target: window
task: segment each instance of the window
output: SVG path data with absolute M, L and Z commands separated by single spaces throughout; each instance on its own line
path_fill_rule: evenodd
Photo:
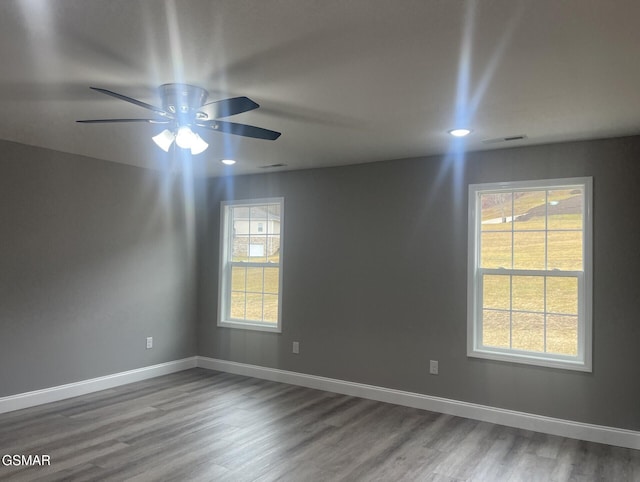
M 219 307 L 218 326 L 281 332 L 281 304 L 282 258 L 283 249 L 282 236 L 284 205 L 284 198 L 272 198 L 244 201 L 230 201 L 221 203 L 221 230 Z
M 575 178 L 539 181 L 469 185 L 468 349 L 468 356 L 586 371 L 591 371 L 591 212 L 592 178 Z

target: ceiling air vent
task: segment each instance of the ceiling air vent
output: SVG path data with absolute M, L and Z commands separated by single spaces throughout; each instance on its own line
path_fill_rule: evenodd
M 504 137 L 494 138 L 482 140 L 482 143 L 487 144 L 493 144 L 507 142 L 522 140 L 527 138 L 527 136 L 523 134 L 521 135 L 515 135 Z
M 282 163 L 278 163 L 274 164 L 261 166 L 258 168 L 265 169 L 269 169 L 273 168 L 286 167 L 286 164 Z

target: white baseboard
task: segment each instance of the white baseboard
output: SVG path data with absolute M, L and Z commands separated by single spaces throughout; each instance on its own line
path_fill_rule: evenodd
M 640 432 L 548 417 L 415 393 L 312 375 L 198 356 L 187 358 L 96 378 L 0 398 L 0 413 L 8 412 L 77 396 L 192 368 L 198 367 L 322 390 L 473 419 L 523 429 L 571 438 L 635 449 L 640 451 Z
M 528 430 L 582 440 L 612 445 L 640 450 L 640 432 L 617 428 L 577 422 L 487 406 L 392 389 L 288 371 L 198 356 L 197 361 L 198 367 L 296 385 L 405 406 Z
M 53 387 L 0 398 L 0 413 L 12 411 L 61 400 L 126 384 L 197 367 L 197 361 L 196 356 L 159 364 L 86 380 Z

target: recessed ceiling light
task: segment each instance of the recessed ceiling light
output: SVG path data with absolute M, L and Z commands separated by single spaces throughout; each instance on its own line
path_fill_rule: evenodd
M 456 137 L 464 137 L 468 135 L 472 132 L 470 129 L 463 128 L 459 128 L 457 129 L 453 129 L 448 131 L 449 134 Z
M 222 159 L 221 162 L 226 165 L 232 165 L 236 163 L 236 161 L 231 159 Z

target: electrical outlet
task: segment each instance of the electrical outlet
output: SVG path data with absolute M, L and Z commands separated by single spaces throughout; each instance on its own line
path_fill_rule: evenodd
M 438 375 L 439 371 L 439 365 L 437 360 L 430 360 L 430 364 L 429 368 L 430 374 L 434 375 Z
M 153 348 L 153 337 L 147 337 L 146 340 L 146 349 L 150 349 Z
M 295 354 L 299 354 L 299 342 L 294 340 L 292 348 L 292 352 Z

